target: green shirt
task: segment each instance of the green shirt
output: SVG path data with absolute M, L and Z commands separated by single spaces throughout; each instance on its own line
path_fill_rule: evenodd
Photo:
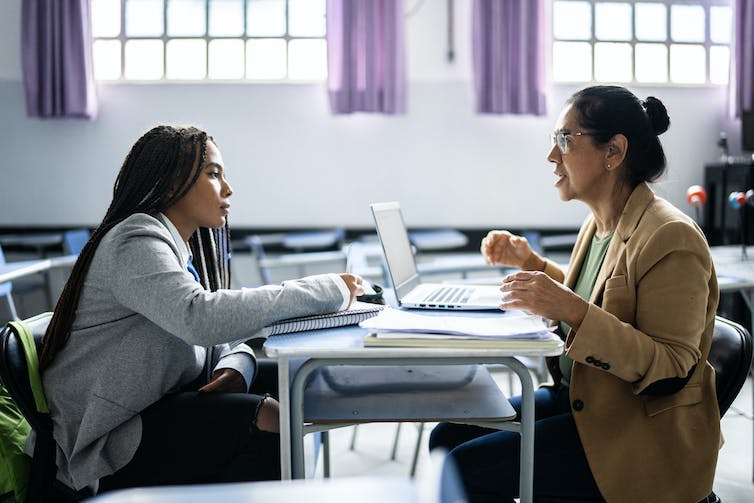
M 593 237 L 591 243 L 574 288 L 574 292 L 582 298 L 588 300 L 591 295 L 613 234 L 612 233 L 602 238 L 597 238 L 596 233 Z M 564 352 L 559 356 L 559 367 L 562 374 L 561 384 L 565 386 L 569 386 L 571 377 L 573 362 Z M 567 334 L 570 328 L 564 321 L 559 324 L 564 334 Z

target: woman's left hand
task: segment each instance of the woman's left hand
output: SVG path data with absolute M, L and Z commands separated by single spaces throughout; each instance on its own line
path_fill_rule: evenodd
M 228 368 L 223 368 L 215 371 L 210 382 L 199 389 L 200 392 L 245 393 L 248 389 L 245 381 L 241 373 L 234 369 Z
M 501 308 L 511 310 L 522 310 L 552 320 L 565 322 L 575 330 L 579 327 L 588 310 L 588 303 L 572 291 L 543 272 L 535 271 L 521 271 L 509 275 L 504 278 L 500 289 L 503 293 Z

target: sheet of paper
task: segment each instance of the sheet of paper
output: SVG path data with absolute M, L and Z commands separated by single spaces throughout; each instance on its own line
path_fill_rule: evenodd
M 388 331 L 394 332 L 451 334 L 484 337 L 513 337 L 536 338 L 542 333 L 546 333 L 551 330 L 540 317 L 525 315 L 517 316 L 505 315 L 489 317 L 460 316 L 456 314 L 451 316 L 431 315 L 421 314 L 394 309 L 386 308 L 376 316 L 360 323 L 361 326 L 377 333 Z

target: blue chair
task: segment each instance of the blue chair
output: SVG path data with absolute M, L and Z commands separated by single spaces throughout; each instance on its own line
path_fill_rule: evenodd
M 13 299 L 12 294 L 12 282 L 7 282 L 0 284 L 0 297 L 4 298 L 7 304 L 9 313 L 11 317 L 14 321 L 19 319 Z M 1 245 L 0 247 L 0 265 L 4 265 L 6 262 L 4 254 Z
M 79 254 L 87 242 L 89 241 L 90 233 L 88 229 L 83 228 L 81 229 L 77 229 L 66 231 L 63 235 L 63 249 L 65 254 L 71 255 L 75 255 Z

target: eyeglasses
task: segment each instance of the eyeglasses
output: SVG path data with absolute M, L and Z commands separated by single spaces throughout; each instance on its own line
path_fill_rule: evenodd
M 552 146 L 557 145 L 562 154 L 566 154 L 568 150 L 567 136 L 597 136 L 601 133 L 595 132 L 573 132 L 565 130 L 561 130 L 552 134 L 551 141 L 552 139 Z

